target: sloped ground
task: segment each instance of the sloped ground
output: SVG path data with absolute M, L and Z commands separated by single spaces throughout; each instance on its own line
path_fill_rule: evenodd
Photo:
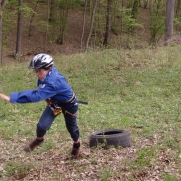
M 31 36 L 27 36 L 29 35 L 31 17 L 23 18 L 22 38 L 21 53 L 21 61 L 29 61 L 36 53 L 44 52 L 48 53 L 52 55 L 59 54 L 64 54 L 68 55 L 73 54 L 80 53 L 80 51 L 83 21 L 83 8 L 80 10 L 69 9 L 68 18 L 67 30 L 63 44 L 59 45 L 52 41 L 52 35 L 46 35 L 46 29 L 51 30 L 45 24 L 47 16 L 44 12 L 46 12 L 46 5 L 42 4 L 36 11 L 41 15 L 35 16 L 33 20 L 31 31 Z M 149 31 L 147 27 L 149 21 L 148 10 L 144 9 L 140 11 L 139 18 L 140 23 L 144 26 L 139 28 L 135 31 L 135 38 L 137 39 L 133 39 L 128 35 L 121 35 L 121 37 L 112 33 L 111 38 L 113 48 L 120 48 L 127 47 L 127 43 L 134 47 L 140 48 L 144 47 L 147 43 L 149 38 Z M 3 61 L 14 61 L 13 55 L 15 54 L 16 46 L 16 27 L 9 32 L 7 39 L 7 44 L 3 52 Z M 84 30 L 83 45 L 83 49 L 86 43 L 89 31 L 90 25 L 86 19 Z M 42 25 L 42 18 L 44 22 Z
M 0 144 L 5 152 L 1 153 L 0 163 L 0 175 L 2 175 L 1 179 L 11 181 L 23 180 L 44 181 L 54 181 L 58 180 L 63 181 L 99 181 L 108 179 L 111 181 L 117 180 L 122 181 L 128 181 L 131 177 L 135 181 L 151 181 L 162 180 L 163 176 L 163 173 L 178 173 L 179 171 L 178 165 L 180 160 L 174 160 L 169 156 L 171 151 L 170 149 L 164 150 L 160 153 L 153 153 L 158 156 L 156 158 L 159 162 L 152 163 L 152 167 L 144 167 L 144 169 L 135 164 L 139 159 L 137 153 L 138 149 L 143 148 L 149 148 L 148 153 L 152 147 L 157 147 L 160 137 L 156 134 L 153 139 L 141 139 L 134 142 L 132 146 L 128 148 L 120 149 L 111 148 L 107 150 L 101 148 L 93 149 L 89 148 L 87 140 L 82 141 L 81 154 L 77 160 L 71 160 L 69 156 L 71 141 L 59 143 L 57 143 L 55 148 L 45 151 L 41 151 L 42 147 L 38 149 L 33 153 L 27 154 L 22 151 L 23 146 L 27 143 L 25 139 L 20 138 L 14 139 L 13 144 L 9 145 L 7 140 L 7 143 L 0 139 Z M 135 172 L 134 169 L 129 170 L 131 162 L 133 169 L 135 166 Z M 7 169 L 7 163 L 9 163 L 9 169 Z M 170 163 L 172 163 L 172 167 L 170 167 Z M 6 172 L 4 169 L 6 164 Z M 5 177 L 6 174 L 9 177 Z M 37 151 L 40 149 L 40 152 Z
M 160 162 L 162 165 L 155 163 L 155 168 L 150 169 L 152 170 L 151 172 L 149 168 L 142 170 L 140 167 L 140 171 L 136 170 L 129 171 L 128 168 L 131 166 L 127 164 L 132 160 L 137 160 L 136 152 L 139 144 L 141 149 L 142 146 L 152 146 L 152 147 L 156 146 L 159 138 L 155 137 L 155 140 L 148 140 L 148 139 L 137 141 L 136 148 L 134 145 L 130 148 L 120 149 L 111 148 L 107 150 L 101 149 L 99 148 L 90 150 L 86 142 L 82 143 L 81 154 L 79 158 L 75 160 L 69 159 L 69 154 L 68 154 L 71 142 L 57 144 L 56 148 L 50 151 L 39 154 L 26 154 L 22 152 L 22 148 L 26 140 L 14 140 L 14 145 L 8 145 L 0 139 L 0 144 L 5 148 L 2 150 L 8 150 L 3 153 L 0 159 L 1 163 L 10 163 L 12 159 L 12 161 L 16 166 L 16 168 L 11 167 L 7 173 L 7 175 L 12 173 L 13 176 L 8 178 L 8 181 L 22 180 L 47 181 L 52 181 L 56 180 L 65 181 L 91 181 L 95 180 L 96 181 L 109 178 L 111 181 L 115 180 L 126 181 L 130 179 L 131 175 L 133 175 L 135 181 L 145 180 L 152 181 L 161 180 L 163 172 L 178 172 L 177 167 L 172 167 L 171 171 L 169 167 L 169 162 L 174 162 L 174 160 L 170 160 L 169 155 L 169 150 L 165 151 L 158 155 Z M 0 164 L 0 174 L 5 173 L 5 170 L 3 170 L 4 164 Z M 30 165 L 31 170 L 28 170 L 28 165 Z M 0 179 L 7 179 L 4 176 Z M 14 174 L 13 173 L 13 170 L 17 171 Z M 11 160 L 7 159 L 11 157 Z M 20 166 L 17 164 L 20 163 Z
M 80 52 L 80 47 L 82 32 L 83 11 L 69 10 L 68 23 L 67 28 L 67 32 L 65 36 L 65 39 L 63 44 L 59 45 L 55 43 L 50 43 L 51 39 L 50 35 L 46 35 L 46 28 L 48 28 L 44 25 L 41 25 L 38 18 L 34 18 L 33 23 L 31 34 L 31 36 L 27 36 L 29 35 L 30 21 L 31 18 L 27 19 L 23 19 L 22 37 L 21 52 L 21 61 L 29 61 L 35 54 L 44 52 L 48 53 L 52 55 L 59 54 L 67 54 L 65 55 L 75 54 Z M 4 48 L 3 54 L 3 58 L 4 62 L 9 60 L 12 61 L 14 60 L 13 55 L 15 54 L 16 46 L 16 29 L 13 29 L 9 34 L 7 38 L 7 43 L 6 48 Z M 84 43 L 83 41 L 84 45 L 86 40 L 88 30 L 87 30 L 85 26 Z M 41 15 L 44 17 L 44 21 L 46 21 L 46 15 Z M 46 39 L 47 37 L 47 41 L 45 41 Z
M 83 7 L 79 11 L 73 9 L 69 10 L 68 19 L 67 30 L 63 44 L 59 45 L 52 41 L 52 35 L 46 35 L 46 29 L 49 30 L 49 28 L 44 24 L 43 26 L 41 22 L 42 18 L 46 22 L 47 15 L 43 13 L 46 12 L 46 6 L 44 3 L 37 11 L 40 15 L 41 13 L 40 17 L 36 17 L 33 19 L 33 23 L 31 32 L 31 36 L 27 36 L 29 35 L 31 17 L 27 18 L 23 18 L 22 38 L 21 53 L 21 61 L 29 61 L 35 54 L 39 53 L 44 52 L 48 53 L 52 55 L 60 54 L 64 54 L 68 55 L 73 54 L 80 53 L 80 51 L 83 21 Z M 148 46 L 149 38 L 149 13 L 147 9 L 141 9 L 139 15 L 139 22 L 142 26 L 138 28 L 135 32 L 135 37 L 133 38 L 126 34 L 119 37 L 112 32 L 111 39 L 113 43 L 112 46 L 118 48 L 126 48 L 124 47 L 133 48 L 143 48 Z M 3 50 L 3 62 L 15 61 L 14 57 L 16 50 L 16 28 L 13 28 L 9 33 L 7 37 L 7 44 Z M 178 35 L 173 37 L 169 40 L 165 42 L 166 41 L 161 41 L 160 45 L 163 46 L 170 44 L 180 44 L 181 36 Z M 84 48 L 86 43 L 90 26 L 87 20 L 84 28 L 83 47 Z
M 154 135 L 153 139 L 141 139 L 136 141 L 131 148 L 117 149 L 112 148 L 108 150 L 104 150 L 100 149 L 90 150 L 86 140 L 82 141 L 81 155 L 79 159 L 75 160 L 70 160 L 68 157 L 72 143 L 71 141 L 60 143 L 53 142 L 57 145 L 55 148 L 48 151 L 43 151 L 37 152 L 40 148 L 34 153 L 28 155 L 22 152 L 22 149 L 29 140 L 19 137 L 11 139 L 11 145 L 8 141 L 6 142 L 0 138 L 0 144 L 3 149 L 3 153 L 1 153 L 0 162 L 0 175 L 4 175 L 0 179 L 9 181 L 20 180 L 49 181 L 53 180 L 70 181 L 76 181 L 83 180 L 81 181 L 103 180 L 103 178 L 110 178 L 110 180 L 116 180 L 125 181 L 130 180 L 130 176 L 132 175 L 134 181 L 152 181 L 161 180 L 163 173 L 178 173 L 178 169 L 177 165 L 180 160 L 174 160 L 170 157 L 171 149 L 164 150 L 160 153 L 155 153 L 160 163 L 153 163 L 152 168 L 146 168 L 130 172 L 128 169 L 130 166 L 130 160 L 137 160 L 137 154 L 138 148 L 147 147 L 152 147 L 157 146 L 158 142 L 161 138 L 157 135 Z M 69 54 L 79 53 L 81 32 L 80 31 L 82 24 L 80 20 L 82 16 L 80 12 L 76 14 L 71 10 L 69 20 L 71 20 L 71 25 L 68 25 L 68 32 L 65 40 L 65 44 L 61 45 L 51 45 L 46 46 L 46 51 L 51 53 L 52 55 L 58 53 L 70 55 Z M 25 61 L 29 61 L 34 54 L 44 51 L 45 42 L 41 39 L 39 34 L 34 33 L 32 37 L 28 37 L 27 31 L 23 31 L 22 52 L 22 59 Z M 3 168 L 5 164 L 10 162 L 15 163 L 17 167 L 20 162 L 20 167 L 15 168 L 16 172 L 12 177 L 5 177 L 5 171 Z M 15 33 L 11 32 L 14 36 L 9 36 L 8 46 L 8 53 L 4 56 L 9 60 L 15 60 L 6 55 L 11 55 L 14 53 L 15 45 Z M 26 172 L 27 166 L 30 162 L 32 170 Z M 10 171 L 13 171 L 13 166 L 11 166 Z M 172 163 L 172 167 L 170 167 L 170 163 Z M 36 165 L 32 164 L 36 163 Z

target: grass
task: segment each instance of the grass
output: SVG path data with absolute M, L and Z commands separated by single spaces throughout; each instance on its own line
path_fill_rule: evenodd
M 47 134 L 45 143 L 31 154 L 25 154 L 22 150 L 25 144 L 31 140 L 34 136 L 37 122 L 46 104 L 43 102 L 28 104 L 17 104 L 15 105 L 0 101 L 1 110 L 0 115 L 0 142 L 1 146 L 0 150 L 1 154 L 0 163 L 0 176 L 1 180 L 13 180 L 13 178 L 22 177 L 26 180 L 30 179 L 39 180 L 66 180 L 70 179 L 77 180 L 123 180 L 153 180 L 157 179 L 166 181 L 181 180 L 181 169 L 180 165 L 181 157 L 181 134 L 180 130 L 181 114 L 181 99 L 180 95 L 181 85 L 181 46 L 165 47 L 154 49 L 132 50 L 107 50 L 100 52 L 91 52 L 69 56 L 58 55 L 55 59 L 55 66 L 64 74 L 76 93 L 79 100 L 88 101 L 89 105 L 80 105 L 78 119 L 78 124 L 80 129 L 82 145 L 82 154 L 80 159 L 76 160 L 67 159 L 72 142 L 66 129 L 62 114 L 58 117 Z M 32 71 L 27 69 L 29 62 L 22 63 L 14 63 L 6 65 L 2 65 L 0 69 L 0 91 L 7 94 L 14 91 L 36 88 L 36 78 Z M 90 133 L 97 130 L 112 129 L 114 128 L 125 129 L 131 133 L 132 143 L 132 147 L 123 149 L 119 149 L 111 148 L 107 150 L 100 148 L 89 149 L 89 142 L 88 137 Z M 26 168 L 23 174 L 20 168 L 16 164 Z M 29 166 L 28 163 L 33 163 L 33 167 Z

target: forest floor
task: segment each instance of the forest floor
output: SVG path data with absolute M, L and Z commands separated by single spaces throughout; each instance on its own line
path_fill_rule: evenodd
M 60 45 L 55 42 L 53 44 L 51 41 L 51 37 L 47 36 L 47 41 L 45 41 L 46 37 L 45 31 L 46 27 L 44 25 L 44 32 L 42 32 L 41 27 L 37 29 L 38 23 L 38 19 L 35 19 L 36 22 L 34 23 L 32 27 L 31 36 L 29 36 L 30 22 L 25 19 L 23 22 L 22 34 L 21 49 L 21 61 L 28 61 L 36 54 L 45 52 L 51 54 L 52 56 L 58 54 L 62 54 L 69 55 L 73 54 L 80 53 L 80 47 L 82 32 L 82 25 L 83 13 L 79 11 L 71 10 L 70 9 L 68 18 L 67 31 L 65 36 L 64 43 Z M 4 49 L 3 52 L 3 58 L 4 62 L 7 61 L 14 61 L 14 57 L 16 50 L 16 29 L 15 29 L 9 33 L 7 37 L 7 44 Z M 87 38 L 88 31 L 88 27 L 85 27 L 84 40 L 84 42 Z

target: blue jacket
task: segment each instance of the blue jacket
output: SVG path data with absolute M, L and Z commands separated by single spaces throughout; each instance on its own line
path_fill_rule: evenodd
M 37 85 L 37 90 L 27 90 L 20 92 L 11 92 L 10 97 L 10 102 L 15 103 L 25 103 L 36 102 L 44 100 L 50 98 L 54 101 L 59 103 L 68 101 L 69 100 L 72 98 L 73 94 L 71 86 L 68 84 L 64 76 L 58 73 L 58 70 L 53 66 L 52 65 L 52 69 L 46 76 L 42 81 L 38 80 Z

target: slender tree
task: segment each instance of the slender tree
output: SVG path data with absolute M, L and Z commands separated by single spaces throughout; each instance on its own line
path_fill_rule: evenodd
M 149 43 L 150 45 L 154 45 L 155 46 L 157 42 L 158 42 L 161 37 L 163 37 L 165 29 L 164 24 L 165 26 L 165 14 L 164 16 L 165 10 L 165 2 L 161 1 L 158 1 L 154 2 L 150 2 L 150 19 L 149 24 L 150 34 L 150 38 Z
M 180 14 L 181 4 L 181 0 L 177 0 L 177 2 L 175 6 L 176 6 L 175 9 L 175 15 L 178 17 Z
M 132 9 L 132 16 L 135 20 L 136 19 L 138 14 L 139 0 L 134 0 L 133 6 Z
M 3 62 L 2 59 L 2 11 L 8 0 L 2 0 L 0 3 L 0 62 L 2 63 Z
M 173 34 L 173 26 L 174 12 L 175 4 L 175 0 L 167 0 L 166 5 L 166 14 L 165 29 L 165 40 L 168 40 Z
M 60 21 L 59 25 L 60 25 L 58 37 L 57 36 L 56 43 L 59 44 L 63 44 L 64 42 L 65 35 L 67 27 L 68 11 L 70 7 L 71 2 L 66 0 L 61 0 L 59 3 L 59 14 L 60 12 L 59 21 Z
M 134 0 L 131 12 L 131 14 L 130 18 L 132 19 L 132 23 L 136 23 L 138 14 L 139 0 Z M 131 34 L 134 33 L 135 28 L 137 27 L 135 26 L 130 26 L 129 30 Z
M 47 0 L 47 16 L 46 29 L 46 33 L 44 41 L 44 52 L 46 52 L 46 46 L 48 38 L 48 33 L 49 19 L 49 10 L 50 6 L 49 8 L 50 4 L 49 0 Z
M 18 19 L 17 34 L 16 49 L 16 54 L 18 61 L 20 61 L 21 49 L 21 45 L 22 31 L 22 12 L 21 8 L 23 4 L 23 0 L 19 0 L 19 4 L 18 15 Z
M 106 30 L 103 43 L 104 46 L 107 46 L 110 40 L 111 33 L 112 21 L 112 8 L 113 0 L 107 0 L 107 10 L 106 25 Z
M 49 18 L 49 22 L 51 22 L 55 21 L 55 12 L 54 14 L 55 8 L 55 1 L 54 0 L 50 0 L 50 9 Z
M 37 0 L 33 11 L 34 11 L 30 21 L 29 32 L 29 36 L 31 36 L 32 26 L 33 20 L 35 16 L 35 11 L 39 3 L 39 0 Z
M 180 32 L 181 28 L 181 16 L 180 18 L 181 10 L 181 0 L 177 0 L 175 3 L 175 11 L 174 16 L 175 26 L 175 30 L 178 32 Z
M 82 31 L 81 40 L 80 49 L 82 50 L 80 50 L 82 53 L 83 40 L 85 29 L 86 13 L 87 11 L 87 6 L 88 0 L 85 0 L 85 4 L 84 8 L 83 19 Z
M 89 33 L 86 44 L 86 52 L 88 49 L 89 43 L 92 33 L 92 31 L 94 23 L 94 19 L 96 11 L 98 0 L 95 0 L 95 2 L 92 14 L 91 19 L 91 21 Z

